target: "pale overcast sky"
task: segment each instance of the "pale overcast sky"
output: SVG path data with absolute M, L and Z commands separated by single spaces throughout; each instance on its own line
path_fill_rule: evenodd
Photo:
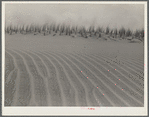
M 144 5 L 142 4 L 132 4 L 128 5 L 128 4 L 123 5 L 117 4 L 113 5 L 107 4 L 40 4 L 26 4 L 22 3 L 18 4 L 9 4 L 7 3 L 5 7 L 5 17 L 6 23 L 7 25 L 11 23 L 15 25 L 18 24 L 18 25 L 29 24 L 33 23 L 43 25 L 41 24 L 54 22 L 59 23 L 63 23 L 77 25 L 83 25 L 87 26 L 92 25 L 98 26 L 96 25 L 105 26 L 109 26 L 112 28 L 119 28 L 122 26 L 135 30 L 136 29 L 140 29 L 144 27 Z

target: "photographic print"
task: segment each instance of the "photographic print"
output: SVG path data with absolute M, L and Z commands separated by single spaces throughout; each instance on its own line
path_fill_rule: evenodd
M 52 2 L 7 2 L 3 3 L 3 50 L 4 59 L 3 90 L 3 104 L 4 108 L 16 108 L 21 109 L 21 107 L 30 109 L 32 108 L 36 109 L 36 107 L 53 109 L 60 108 L 61 110 L 74 108 L 89 113 L 96 113 L 98 116 L 100 108 L 106 111 L 107 108 L 129 109 L 130 108 L 142 108 L 146 107 L 147 97 L 147 61 L 145 57 L 145 53 L 147 46 L 147 40 L 146 36 L 147 30 L 145 25 L 147 17 L 145 13 L 147 9 L 147 2 L 123 2 L 73 2 Z M 141 112 L 145 114 L 145 110 Z

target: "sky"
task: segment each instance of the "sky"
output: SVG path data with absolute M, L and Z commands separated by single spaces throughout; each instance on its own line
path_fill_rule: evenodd
M 108 26 L 111 28 L 121 28 L 122 26 L 126 28 L 129 28 L 133 30 L 140 29 L 144 27 L 144 5 L 142 4 L 84 4 L 57 4 L 59 3 L 51 4 L 52 3 L 46 4 L 30 4 L 32 3 L 27 4 L 23 3 L 15 4 L 6 3 L 5 8 L 5 19 L 6 25 L 11 25 L 9 24 L 16 25 L 26 25 L 35 24 L 42 25 L 46 23 L 50 24 L 54 22 L 55 23 L 60 24 L 58 23 L 63 23 L 71 25 L 77 25 L 82 26 L 82 25 L 87 27 L 91 25 L 97 26 L 101 26 L 105 27 Z

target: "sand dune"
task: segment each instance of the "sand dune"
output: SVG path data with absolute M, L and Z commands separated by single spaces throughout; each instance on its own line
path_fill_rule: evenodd
M 124 43 L 120 41 L 105 41 L 94 39 L 73 38 L 62 36 L 47 37 L 33 36 L 29 35 L 24 37 L 14 35 L 9 37 L 9 34 L 6 38 L 6 42 L 5 83 L 5 106 L 111 106 L 118 107 L 122 106 L 137 107 L 144 107 L 144 72 L 143 64 L 144 66 L 143 57 L 143 44 L 133 43 Z M 139 48 L 137 52 L 135 48 Z

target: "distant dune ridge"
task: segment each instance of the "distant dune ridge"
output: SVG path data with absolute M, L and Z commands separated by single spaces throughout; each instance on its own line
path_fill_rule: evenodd
M 50 35 L 52 33 L 54 37 L 57 33 L 57 35 L 65 35 L 75 37 L 79 36 L 86 38 L 92 37 L 96 37 L 98 39 L 102 37 L 102 35 L 105 35 L 106 37 L 114 39 L 119 38 L 130 40 L 134 40 L 130 42 L 139 42 L 144 41 L 144 29 L 136 29 L 136 31 L 133 31 L 129 29 L 126 29 L 123 27 L 118 30 L 117 28 L 113 29 L 110 29 L 108 25 L 106 28 L 104 28 L 100 26 L 99 25 L 96 29 L 95 26 L 91 26 L 88 28 L 87 28 L 84 26 L 77 26 L 62 24 L 54 24 L 56 23 L 49 24 L 47 23 L 43 25 L 35 25 L 35 24 L 19 26 L 17 25 L 10 25 L 6 27 L 5 28 L 5 32 L 11 35 L 19 33 L 26 35 L 27 34 L 31 34 L 31 33 L 35 35 L 41 34 L 45 36 Z M 137 41 L 138 40 L 140 41 Z

